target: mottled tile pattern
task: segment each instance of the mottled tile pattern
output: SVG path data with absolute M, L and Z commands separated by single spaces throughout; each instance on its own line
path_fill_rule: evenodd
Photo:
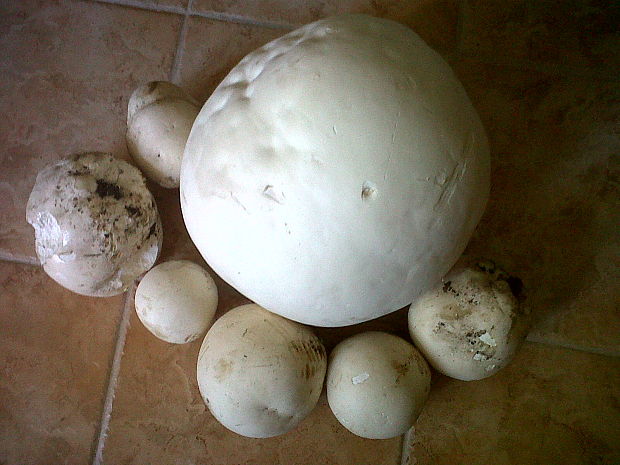
M 299 25 L 330 16 L 347 13 L 363 13 L 394 20 L 409 26 L 433 47 L 442 53 L 448 53 L 453 50 L 456 44 L 457 30 L 458 0 L 341 0 L 312 0 L 308 1 L 266 0 L 249 1 L 241 0 L 194 0 L 194 9 L 200 11 L 214 11 L 247 17 L 257 20 L 282 22 L 286 24 Z
M 37 267 L 0 263 L 0 463 L 8 465 L 19 464 L 84 464 L 89 462 L 94 440 L 98 431 L 110 364 L 112 358 L 123 296 L 101 299 L 79 296 L 63 289 L 50 279 Z
M 167 78 L 172 63 L 181 21 L 180 16 L 87 2 L 63 0 L 59 1 L 26 0 L 17 2 L 1 2 L 0 7 L 0 73 L 3 77 L 3 89 L 0 95 L 0 110 L 3 115 L 0 126 L 0 249 L 24 255 L 34 255 L 34 233 L 25 220 L 25 206 L 38 171 L 51 162 L 64 156 L 83 151 L 107 151 L 121 158 L 128 158 L 125 143 L 127 101 L 132 90 L 143 81 Z
M 523 279 L 533 319 L 533 336 L 560 342 L 607 349 L 620 353 L 620 313 L 617 308 L 620 297 L 619 237 L 620 211 L 619 196 L 620 154 L 620 87 L 618 83 L 584 77 L 535 73 L 464 60 L 457 64 L 456 69 L 480 114 L 490 138 L 492 155 L 492 191 L 485 215 L 468 247 L 468 254 L 493 258 Z
M 466 7 L 463 22 L 463 49 L 465 53 L 499 63 L 527 62 L 552 65 L 566 65 L 581 69 L 604 68 L 617 78 L 620 61 L 618 51 L 620 47 L 620 4 L 615 0 L 465 0 Z
M 194 12 L 228 15 L 232 22 L 190 16 L 178 68 L 179 83 L 202 102 L 243 55 L 287 31 L 261 26 L 261 22 L 296 25 L 343 12 L 364 12 L 406 23 L 449 59 L 481 116 L 489 137 L 493 164 L 491 200 L 466 253 L 491 258 L 523 279 L 533 323 L 530 338 L 545 344 L 526 343 L 512 364 L 491 379 L 465 383 L 434 374 L 432 394 L 419 420 L 406 461 L 420 465 L 620 464 L 619 358 L 563 348 L 576 347 L 605 354 L 620 354 L 620 235 L 620 142 L 619 7 L 611 0 L 313 0 L 304 2 L 277 0 L 193 0 Z M 131 91 L 141 82 L 169 77 L 180 35 L 183 16 L 152 11 L 152 7 L 184 7 L 187 0 L 143 0 L 148 9 L 75 0 L 28 0 L 0 3 L 0 70 L 4 78 L 0 103 L 0 253 L 33 256 L 33 234 L 24 219 L 25 204 L 37 172 L 49 162 L 76 151 L 102 150 L 128 160 L 124 139 L 126 106 Z M 0 262 L 0 464 L 89 463 L 98 429 L 123 298 L 93 299 L 72 294 L 56 285 L 38 268 Z M 252 440 L 231 433 L 213 419 L 200 398 L 194 370 L 200 341 L 181 346 L 163 343 L 146 331 L 133 312 L 122 362 L 103 463 L 113 465 L 156 463 L 376 465 L 401 463 L 401 439 L 370 441 L 350 435 L 331 415 L 324 394 L 312 414 L 293 431 L 276 439 Z M 188 258 L 206 267 L 183 226 L 178 192 L 149 184 L 161 213 L 165 234 L 161 260 Z M 371 322 L 346 328 L 316 328 L 329 351 L 343 338 L 365 330 L 386 330 L 406 337 L 407 308 Z M 214 274 L 221 298 L 217 316 L 248 301 Z
M 521 465 L 525 464 L 570 465 L 596 464 L 609 465 L 620 463 L 620 393 L 617 388 L 620 377 L 620 359 L 527 343 L 511 365 L 493 377 L 480 381 L 462 382 L 445 377 L 435 378 L 429 399 L 416 425 L 409 463 L 419 465 Z

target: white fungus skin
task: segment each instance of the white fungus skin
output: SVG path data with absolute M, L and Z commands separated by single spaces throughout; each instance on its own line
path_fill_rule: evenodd
M 240 61 L 206 102 L 195 122 L 186 145 L 181 173 L 181 203 L 185 223 L 194 243 L 214 271 L 244 295 L 269 310 L 296 321 L 317 326 L 345 326 L 373 319 L 412 303 L 413 298 L 438 283 L 460 256 L 484 209 L 489 191 L 489 157 L 487 139 L 478 117 L 465 92 L 448 65 L 411 30 L 395 22 L 363 15 L 344 15 L 311 23 L 263 46 Z
M 480 266 L 457 269 L 449 273 L 443 280 L 442 284 L 429 291 L 412 303 L 409 310 L 409 329 L 412 339 L 431 365 L 438 371 L 448 376 L 465 381 L 483 379 L 494 374 L 510 362 L 527 333 L 529 318 L 511 289 L 511 283 L 516 293 L 520 287 L 513 284 L 519 280 L 510 277 L 492 264 L 481 264 Z
M 38 175 L 27 205 L 26 219 L 35 229 L 36 253 L 46 273 L 62 286 L 78 294 L 101 297 L 113 296 L 124 292 L 135 279 L 153 266 L 160 252 L 163 237 L 161 223 L 154 198 L 147 188 L 143 177 L 139 170 L 126 162 L 103 153 L 82 153 L 59 161 L 43 169 Z
M 326 370 L 326 357 L 325 350 L 319 339 L 306 327 L 269 312 L 255 304 L 249 304 L 231 310 L 216 321 L 207 333 L 199 353 L 197 368 L 198 385 L 204 401 L 215 418 L 228 429 L 240 435 L 256 438 L 265 438 L 284 434 L 292 429 L 309 414 L 316 404 L 321 392 Z
M 199 265 L 189 261 L 179 260 L 161 263 L 150 270 L 142 279 L 136 290 L 135 299 L 135 306 L 138 317 L 144 325 L 153 335 L 166 342 L 180 344 L 187 343 L 195 340 L 204 334 L 212 321 L 218 304 L 218 292 L 214 281 L 207 271 Z
M 413 345 L 401 338 L 384 332 L 365 332 L 349 338 L 338 344 L 330 354 L 326 384 L 329 406 L 340 423 L 351 432 L 361 437 L 373 439 L 385 439 L 404 434 L 415 422 L 421 411 L 430 390 L 430 367 Z
M 162 81 L 154 81 L 143 85 L 136 89 L 130 98 L 128 106 L 128 129 L 126 135 L 127 147 L 134 160 L 147 177 L 165 188 L 179 188 L 180 171 L 184 148 L 192 126 L 200 108 L 197 102 L 183 90 L 173 84 Z

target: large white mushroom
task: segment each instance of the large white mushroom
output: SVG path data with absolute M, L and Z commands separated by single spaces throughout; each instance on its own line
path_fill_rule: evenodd
M 43 169 L 38 175 L 28 201 L 26 219 L 35 229 L 37 255 L 47 274 L 62 286 L 79 294 L 102 297 L 115 295 L 124 292 L 135 279 L 154 265 L 162 245 L 162 228 L 154 198 L 147 188 L 143 177 L 139 170 L 126 162 L 103 153 L 83 153 L 66 158 Z
M 430 390 L 430 370 L 426 362 L 414 346 L 399 337 L 387 333 L 374 331 L 362 333 L 346 339 L 336 346 L 330 355 L 326 382 L 328 401 L 331 409 L 340 423 L 353 433 L 362 437 L 374 439 L 384 439 L 404 434 L 415 422 L 421 411 Z
M 164 187 L 171 188 L 179 187 L 179 181 L 181 162 L 185 145 L 193 123 L 200 109 L 198 102 L 183 90 L 174 84 L 163 81 L 153 81 L 138 87 L 131 96 L 128 103 L 127 130 L 126 137 L 128 150 L 137 164 L 147 177 Z
M 216 285 L 212 278 L 206 270 L 198 264 L 184 260 L 175 260 L 162 263 L 151 269 L 141 280 L 136 290 L 135 299 L 135 306 L 138 317 L 147 329 L 158 338 L 167 342 L 180 344 L 193 341 L 204 334 L 214 317 L 218 302 L 218 294 Z
M 238 291 L 269 310 L 296 321 L 319 326 L 344 326 L 379 317 L 409 304 L 413 298 L 435 285 L 459 258 L 484 209 L 489 189 L 489 156 L 486 136 L 480 121 L 465 92 L 448 65 L 411 30 L 395 22 L 363 15 L 344 15 L 311 23 L 263 46 L 243 59 L 220 84 L 199 113 L 186 144 L 181 173 L 181 201 L 184 219 L 192 239 L 209 265 Z
M 521 282 L 517 278 L 509 276 L 489 261 L 474 267 L 459 268 L 450 272 L 439 286 L 429 291 L 413 302 L 409 311 L 409 331 L 414 342 L 432 366 L 443 374 L 462 380 L 476 380 L 491 376 L 510 362 L 528 331 L 528 316 L 516 297 L 521 293 Z
M 324 347 L 319 340 L 308 328 L 269 312 L 255 304 L 234 308 L 217 320 L 207 333 L 200 350 L 197 367 L 198 385 L 203 398 L 214 417 L 227 428 L 243 436 L 262 438 L 283 434 L 295 427 L 315 406 L 321 392 L 326 370 L 326 356 Z

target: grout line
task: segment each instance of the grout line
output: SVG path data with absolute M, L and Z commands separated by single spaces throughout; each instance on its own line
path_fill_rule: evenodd
M 136 287 L 135 281 L 127 292 L 124 301 L 121 320 L 119 325 L 113 359 L 110 372 L 105 400 L 103 408 L 99 432 L 93 456 L 92 465 L 101 465 L 103 460 L 103 452 L 108 433 L 115 393 L 119 378 L 122 357 L 133 308 L 133 298 Z
M 418 462 L 412 455 L 412 450 L 415 438 L 415 426 L 411 426 L 411 427 L 402 437 L 401 465 L 414 465 Z
M 544 345 L 546 346 L 571 350 L 599 355 L 609 357 L 616 358 L 620 357 L 620 352 L 614 350 L 594 347 L 582 346 L 581 345 L 568 342 L 551 341 L 530 334 L 526 339 L 527 342 Z
M 219 21 L 266 28 L 281 30 L 291 30 L 297 28 L 298 26 L 292 24 L 268 21 L 257 20 L 252 18 L 234 14 L 212 11 L 198 11 L 191 9 L 189 12 L 190 15 Z
M 18 264 L 36 266 L 40 268 L 41 264 L 37 257 L 28 256 L 19 254 L 15 254 L 7 251 L 0 251 L 0 261 L 10 262 Z
M 180 71 L 185 48 L 186 38 L 189 25 L 189 16 L 194 0 L 189 0 L 186 11 L 185 11 L 181 28 L 177 42 L 177 45 L 173 61 L 169 75 L 169 81 L 177 85 L 180 85 Z
M 160 5 L 152 3 L 147 1 L 133 0 L 92 0 L 98 3 L 109 4 L 130 7 L 164 13 L 170 13 L 182 15 L 186 14 L 186 8 L 170 5 Z

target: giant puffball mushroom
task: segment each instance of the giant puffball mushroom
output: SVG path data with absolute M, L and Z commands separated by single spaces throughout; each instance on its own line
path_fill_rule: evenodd
M 82 153 L 59 161 L 45 168 L 37 175 L 36 182 L 28 200 L 26 219 L 35 228 L 36 251 L 43 268 L 50 277 L 69 290 L 84 295 L 102 297 L 111 296 L 124 292 L 135 279 L 154 265 L 162 246 L 162 229 L 159 214 L 153 197 L 147 188 L 143 177 L 139 170 L 126 162 L 103 153 Z
M 509 363 L 526 335 L 528 327 L 528 316 L 516 297 L 521 291 L 520 279 L 509 276 L 488 261 L 473 268 L 456 269 L 448 274 L 440 285 L 429 291 L 413 302 L 409 310 L 409 331 L 414 342 L 432 366 L 443 374 L 465 381 L 481 379 L 492 375 Z
M 255 304 L 249 304 L 231 310 L 216 321 L 207 333 L 200 350 L 197 367 L 197 375 L 200 392 L 207 406 L 216 419 L 227 428 L 243 436 L 258 438 L 272 437 L 283 434 L 292 429 L 309 414 L 316 404 L 322 389 L 326 368 L 326 356 L 324 347 L 319 340 L 308 328 L 269 312 Z
M 430 370 L 426 362 L 414 346 L 403 339 L 387 333 L 371 331 L 355 335 L 339 343 L 330 354 L 326 385 L 329 406 L 340 423 L 351 432 L 361 437 L 373 439 L 385 439 L 404 434 L 415 422 L 421 411 L 430 390 Z
M 135 296 L 135 306 L 138 317 L 147 329 L 158 338 L 167 342 L 180 344 L 194 341 L 205 333 L 214 316 L 218 302 L 218 294 L 216 285 L 209 273 L 199 265 L 185 260 L 163 262 L 151 269 L 142 279 L 137 288 Z
M 395 22 L 363 15 L 344 15 L 314 22 L 271 42 L 245 57 L 220 84 L 198 114 L 186 146 L 181 171 L 181 201 L 183 216 L 191 238 L 211 268 L 244 295 L 269 310 L 296 321 L 317 326 L 344 326 L 376 318 L 411 303 L 413 298 L 436 284 L 461 255 L 484 209 L 489 192 L 489 154 L 487 140 L 481 122 L 463 88 L 448 65 L 411 30 Z
M 198 102 L 180 88 L 171 83 L 162 81 L 153 81 L 138 87 L 131 96 L 128 105 L 127 130 L 126 137 L 128 150 L 137 164 L 147 177 L 165 188 L 174 188 L 179 187 L 179 175 L 184 148 L 193 123 L 200 109 Z

